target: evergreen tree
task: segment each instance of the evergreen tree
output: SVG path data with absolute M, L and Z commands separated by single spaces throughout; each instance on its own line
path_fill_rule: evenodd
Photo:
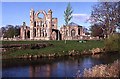
M 69 2 L 68 5 L 65 11 L 64 12 L 64 16 L 65 20 L 64 18 L 65 22 L 66 27 L 68 25 L 70 20 L 72 19 L 72 15 L 73 11 L 71 6 Z M 66 41 L 65 39 L 65 43 L 66 45 Z
M 68 5 L 65 11 L 64 12 L 64 16 L 65 20 L 64 18 L 65 22 L 66 27 L 67 26 L 69 22 L 72 18 L 72 15 L 73 11 L 71 6 L 69 2 Z

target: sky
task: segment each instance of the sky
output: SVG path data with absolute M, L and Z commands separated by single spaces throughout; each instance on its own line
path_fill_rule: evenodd
M 23 22 L 26 22 L 26 25 L 29 26 L 30 24 L 30 10 L 32 7 L 35 11 L 35 12 L 39 10 L 45 10 L 47 13 L 50 8 L 53 12 L 52 16 L 54 17 L 52 18 L 58 18 L 58 25 L 59 29 L 64 23 L 65 25 L 64 18 L 64 12 L 68 4 L 68 2 L 2 2 L 2 26 L 11 25 L 22 25 Z M 92 7 L 92 6 L 96 4 L 96 2 L 70 2 L 71 6 L 73 10 L 73 14 L 72 12 L 73 17 L 70 22 L 73 22 L 78 24 L 87 28 L 89 28 L 90 24 L 90 23 L 87 22 L 86 24 L 86 21 L 89 17 L 91 13 Z

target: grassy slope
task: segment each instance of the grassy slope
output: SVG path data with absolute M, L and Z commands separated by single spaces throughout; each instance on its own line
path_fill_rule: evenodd
M 40 49 L 33 49 L 35 50 L 30 49 L 22 50 L 15 50 L 17 51 L 7 53 L 2 56 L 4 57 L 5 56 L 10 57 L 14 57 L 22 55 L 27 55 L 27 54 L 31 55 L 29 54 L 33 55 L 48 54 L 54 53 L 58 53 L 62 55 L 67 54 L 65 53 L 69 53 L 67 52 L 73 50 L 81 51 L 79 52 L 86 50 L 88 50 L 94 48 L 100 47 L 100 48 L 104 46 L 104 45 L 103 41 L 88 41 L 85 43 L 80 43 L 76 41 L 67 41 L 66 45 L 64 41 L 45 41 L 44 42 L 48 42 L 52 44 L 53 44 L 53 46 Z M 43 41 L 3 41 L 2 44 L 31 44 L 41 42 L 43 42 Z

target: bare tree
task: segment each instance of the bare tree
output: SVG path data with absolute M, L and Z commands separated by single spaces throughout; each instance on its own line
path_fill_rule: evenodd
M 98 23 L 96 24 L 101 23 L 102 24 L 107 28 L 101 28 L 103 29 L 106 31 L 106 35 L 105 33 L 106 37 L 109 37 L 109 35 L 113 34 L 115 31 L 116 26 L 118 22 L 119 16 L 119 11 L 118 13 L 119 9 L 119 6 L 118 8 L 119 3 L 117 2 L 102 2 L 100 3 L 99 3 L 93 6 L 93 8 L 90 19 L 92 21 L 90 22 L 94 24 Z
M 91 33 L 91 35 L 97 37 L 95 36 L 99 36 L 100 37 L 98 38 L 103 37 L 103 29 L 100 27 L 104 26 L 99 24 L 95 24 L 93 25 L 92 25 L 90 29 Z

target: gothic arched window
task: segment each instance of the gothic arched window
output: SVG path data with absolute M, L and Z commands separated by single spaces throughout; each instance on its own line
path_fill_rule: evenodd
M 68 36 L 68 30 L 66 30 L 66 36 Z
M 33 34 L 34 32 L 34 37 L 36 37 L 36 30 L 35 27 L 33 31 L 34 31 Z

